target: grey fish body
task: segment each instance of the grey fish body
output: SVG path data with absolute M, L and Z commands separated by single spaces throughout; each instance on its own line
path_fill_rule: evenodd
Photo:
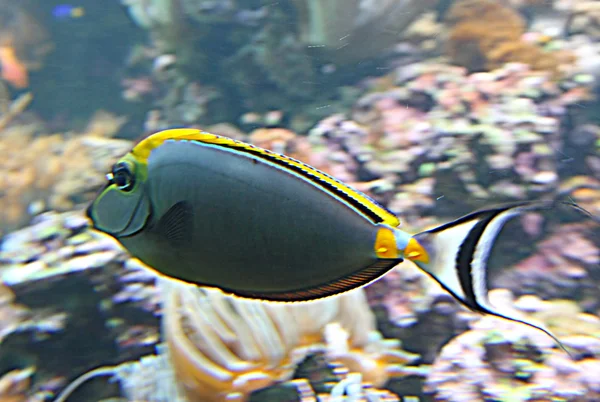
M 340 207 L 340 202 L 332 196 L 324 196 L 322 191 L 301 178 L 282 175 L 281 170 L 273 165 L 258 162 L 251 157 L 187 142 L 172 141 L 164 144 L 153 152 L 148 160 L 148 180 L 145 185 L 148 199 L 152 200 L 153 214 L 144 231 L 119 239 L 134 256 L 143 256 L 147 265 L 163 267 L 168 275 L 202 284 L 217 286 L 245 293 L 295 291 L 318 286 L 347 276 L 377 262 L 373 247 L 378 227 L 348 206 Z M 169 240 L 159 222 L 175 204 L 182 201 L 186 202 L 190 210 L 191 223 L 184 236 Z

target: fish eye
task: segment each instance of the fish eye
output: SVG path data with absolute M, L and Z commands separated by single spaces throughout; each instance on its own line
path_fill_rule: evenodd
M 127 192 L 132 190 L 134 186 L 135 182 L 133 173 L 129 165 L 125 162 L 119 162 L 113 166 L 113 167 L 110 179 L 120 190 Z

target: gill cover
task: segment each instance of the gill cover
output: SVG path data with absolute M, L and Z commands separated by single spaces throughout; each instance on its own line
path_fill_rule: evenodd
M 88 216 L 92 219 L 95 228 L 117 237 L 129 236 L 143 229 L 151 213 L 151 204 L 145 190 L 145 184 L 147 176 L 147 165 L 142 163 L 129 153 L 114 165 L 111 172 L 107 176 L 109 183 L 90 206 L 88 210 Z

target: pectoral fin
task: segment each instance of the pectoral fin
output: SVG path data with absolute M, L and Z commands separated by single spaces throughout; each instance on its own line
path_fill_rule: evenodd
M 157 232 L 161 235 L 175 248 L 188 244 L 191 240 L 193 232 L 193 209 L 191 204 L 185 201 L 181 201 L 174 204 L 160 219 L 157 226 Z

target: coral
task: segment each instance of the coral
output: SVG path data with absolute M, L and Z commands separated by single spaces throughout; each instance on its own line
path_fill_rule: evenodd
M 92 136 L 107 138 L 113 137 L 122 127 L 127 121 L 127 117 L 123 116 L 117 116 L 103 110 L 98 110 L 93 115 L 84 130 L 85 134 Z
M 592 215 L 597 217 L 600 216 L 600 181 L 591 176 L 575 176 L 561 183 L 560 192 L 566 196 L 570 197 L 576 204 L 580 206 Z
M 61 214 L 54 212 L 47 212 L 35 217 L 31 225 L 20 230 L 12 232 L 4 237 L 0 250 L 0 259 L 2 266 L 0 273 L 3 282 L 10 285 L 18 284 L 95 267 L 101 267 L 123 253 L 120 248 L 114 240 L 99 233 L 87 230 L 88 222 L 81 212 L 72 212 Z
M 277 109 L 291 116 L 290 125 L 295 131 L 304 132 L 318 120 L 334 112 L 346 110 L 362 90 L 353 85 L 369 73 L 380 74 L 371 60 L 394 58 L 394 52 L 386 51 L 398 42 L 403 31 L 433 5 L 433 0 L 373 0 L 329 1 L 299 0 L 275 3 L 256 1 L 153 0 L 149 1 L 125 0 L 124 4 L 135 22 L 149 31 L 153 46 L 141 53 L 139 49 L 133 51 L 123 84 L 123 96 L 130 101 L 153 102 L 159 106 L 153 115 L 160 114 L 160 124 L 154 128 L 183 124 L 212 124 L 225 121 L 235 121 L 248 112 L 263 114 Z M 199 88 L 192 97 L 184 95 L 191 85 Z M 165 60 L 169 61 L 167 71 L 160 68 Z M 193 102 L 201 97 L 204 102 Z
M 144 55 L 133 57 L 129 67 L 131 72 L 123 83 L 127 88 L 124 93 L 129 99 L 138 101 L 143 94 L 145 99 L 154 100 L 159 96 L 160 118 L 166 125 L 203 123 L 208 124 L 237 119 L 240 113 L 240 107 L 265 110 L 285 104 L 284 99 L 305 100 L 314 94 L 313 86 L 305 83 L 314 81 L 315 68 L 303 45 L 295 38 L 289 24 L 289 10 L 292 6 L 264 6 L 265 16 L 253 9 L 244 9 L 242 4 L 232 8 L 230 2 L 157 0 L 148 2 L 131 0 L 125 2 L 134 20 L 148 29 L 153 41 L 153 47 L 145 50 Z M 248 13 L 269 21 L 256 24 L 248 22 Z M 167 71 L 157 67 L 169 56 L 174 59 Z M 214 47 L 215 39 L 221 42 L 219 49 Z M 139 74 L 145 69 L 147 74 Z M 260 87 L 260 95 L 255 91 Z M 180 33 L 184 27 L 185 34 Z
M 129 141 L 107 138 L 115 133 L 114 129 L 122 125 L 122 120 L 113 116 L 107 119 L 107 114 L 98 114 L 88 127 L 89 132 L 77 135 L 70 134 L 36 135 L 40 128 L 35 124 L 13 124 L 4 128 L 0 134 L 0 185 L 4 190 L 3 196 L 0 200 L 0 233 L 19 227 L 29 219 L 31 214 L 48 209 L 63 211 L 71 209 L 90 200 L 103 183 L 103 174 L 109 170 L 112 163 L 130 149 L 133 144 Z
M 426 12 L 419 18 L 409 25 L 402 35 L 403 43 L 407 43 L 425 51 L 436 51 L 438 46 L 438 38 L 445 32 L 443 24 L 438 19 L 437 13 L 433 12 Z
M 461 0 L 451 8 L 448 18 L 450 29 L 447 47 L 447 54 L 455 64 L 467 67 L 471 71 L 487 71 L 500 67 L 509 62 L 520 62 L 530 65 L 532 69 L 560 73 L 564 65 L 568 65 L 574 63 L 574 58 L 560 52 L 548 52 L 535 45 L 522 40 L 522 36 L 525 32 L 525 22 L 517 12 L 499 2 L 491 0 Z
M 347 119 L 343 114 L 335 114 L 324 119 L 308 133 L 312 148 L 312 162 L 317 167 L 329 173 L 339 179 L 354 186 L 362 191 L 369 192 L 376 187 L 389 187 L 385 179 L 370 181 L 369 173 L 365 171 L 367 178 L 361 177 L 361 168 L 372 152 L 368 145 L 369 139 L 369 131 L 367 127 Z
M 286 99 L 309 99 L 315 96 L 317 88 L 314 83 L 318 81 L 317 72 L 305 45 L 296 39 L 294 35 L 284 30 L 279 25 L 269 25 L 255 35 L 251 42 L 241 48 L 232 56 L 225 60 L 223 66 L 230 80 L 235 83 L 245 100 L 246 104 L 254 110 L 266 110 L 284 105 Z M 255 92 L 257 87 L 271 90 L 274 94 L 268 98 L 257 96 Z
M 137 361 L 123 363 L 117 366 L 102 367 L 92 370 L 79 378 L 71 384 L 56 398 L 54 402 L 65 402 L 71 393 L 85 382 L 95 377 L 107 375 L 111 376 L 120 383 L 123 396 L 129 401 L 164 402 L 186 402 L 187 400 L 179 391 L 176 386 L 177 380 L 169 361 L 169 357 L 165 350 L 165 345 L 157 345 L 158 354 L 145 356 Z M 370 382 L 364 382 L 363 377 L 360 373 L 351 373 L 338 367 L 336 375 L 337 381 L 332 381 L 329 392 L 317 392 L 306 378 L 299 378 L 282 382 L 271 387 L 254 392 L 249 396 L 249 401 L 281 401 L 296 400 L 305 401 L 312 400 L 320 402 L 349 401 L 363 400 L 369 402 L 400 402 L 399 397 L 387 390 L 374 388 Z
M 585 336 L 590 336 L 594 338 L 600 338 L 600 318 L 595 315 L 583 312 L 578 304 L 572 300 L 559 299 L 547 301 L 533 295 L 528 295 L 522 296 L 513 302 L 512 298 L 512 294 L 507 293 L 503 296 L 519 310 L 525 313 L 529 318 L 542 323 L 558 337 L 572 343 L 577 341 L 578 337 Z
M 362 0 L 321 2 L 313 0 L 294 0 L 292 9 L 281 8 L 298 16 L 292 23 L 299 32 L 299 41 L 305 46 L 324 47 L 331 58 L 337 62 L 351 62 L 375 56 L 398 41 L 399 35 L 413 21 L 434 4 L 430 1 L 418 2 L 408 0 L 400 2 L 393 0 Z M 212 1 L 184 0 L 179 3 L 171 0 L 154 0 L 150 1 L 124 0 L 123 4 L 127 7 L 131 18 L 140 26 L 154 31 L 163 28 L 163 36 L 170 29 L 177 30 L 177 25 L 182 23 L 181 14 L 201 24 L 230 24 L 234 21 L 239 26 L 267 25 L 276 13 L 273 3 L 257 8 L 251 8 L 241 2 L 226 1 L 216 2 Z
M 401 264 L 378 281 L 371 284 L 365 289 L 370 305 L 375 311 L 380 331 L 387 337 L 402 339 L 405 347 L 420 354 L 424 362 L 432 362 L 442 345 L 446 343 L 449 337 L 465 330 L 468 323 L 473 317 L 466 311 L 436 283 L 410 263 Z
M 318 392 L 312 389 L 310 382 L 304 379 L 298 379 L 282 383 L 263 392 L 253 393 L 249 402 L 267 400 L 281 401 L 288 400 L 285 395 L 291 396 L 295 394 L 300 401 L 305 401 L 315 400 L 319 402 L 349 402 L 354 401 L 377 402 L 400 402 L 400 398 L 389 391 L 375 388 L 369 383 L 364 383 L 361 373 L 344 373 L 338 382 L 333 385 L 330 392 Z
M 45 28 L 38 19 L 34 17 L 31 11 L 26 8 L 26 2 L 14 2 L 5 0 L 0 2 L 0 54 L 0 64 L 2 64 L 2 77 L 15 86 L 21 88 L 28 86 L 28 75 L 27 70 L 36 70 L 41 68 L 44 58 L 53 48 Z
M 600 46 L 598 42 L 587 36 L 583 35 L 576 35 L 568 38 L 565 42 L 565 47 L 567 47 L 573 51 L 577 58 L 576 68 L 583 72 L 590 74 L 597 79 L 600 78 Z
M 314 149 L 327 148 L 326 161 L 333 166 L 340 165 L 338 171 L 344 181 L 371 183 L 362 187 L 398 214 L 410 230 L 418 230 L 436 222 L 431 214 L 457 216 L 481 207 L 483 199 L 493 203 L 536 198 L 557 193 L 561 175 L 590 174 L 590 169 L 562 163 L 566 152 L 570 155 L 590 154 L 584 159 L 593 165 L 596 157 L 588 142 L 576 143 L 564 123 L 576 104 L 589 99 L 592 85 L 587 74 L 572 74 L 555 82 L 544 73 L 531 71 L 525 64 L 510 64 L 492 72 L 467 74 L 464 68 L 432 63 L 417 63 L 399 68 L 393 73 L 394 83 L 386 88 L 373 84 L 378 89 L 359 99 L 349 116 L 333 116 L 320 122 L 309 134 Z
M 424 377 L 429 367 L 412 365 L 420 356 L 401 350 L 399 340 L 383 338 L 375 329 L 375 318 L 368 306 L 364 293 L 360 290 L 312 303 L 287 304 L 245 300 L 225 295 L 217 289 L 201 288 L 162 278 L 159 284 L 164 298 L 162 329 L 165 344 L 157 345 L 157 354 L 114 366 L 99 367 L 85 373 L 63 389 L 56 401 L 66 401 L 71 393 L 85 382 L 99 376 L 110 376 L 120 382 L 123 395 L 129 400 L 146 400 L 150 402 L 245 400 L 253 401 L 270 400 L 286 400 L 293 395 L 325 401 L 345 395 L 375 400 L 398 401 L 397 396 L 382 387 L 392 378 L 411 376 Z M 282 394 L 289 397 L 275 397 Z
M 447 18 L 451 27 L 448 42 L 448 54 L 454 63 L 467 67 L 472 70 L 480 70 L 488 68 L 487 53 L 500 44 L 514 42 L 518 42 L 521 35 L 524 31 L 525 23 L 518 13 L 498 2 L 485 0 L 473 0 L 469 1 L 463 0 L 456 3 L 451 9 Z
M 185 402 L 184 396 L 180 394 L 176 384 L 176 380 L 168 355 L 164 350 L 166 346 L 161 344 L 157 346 L 158 354 L 146 356 L 135 362 L 129 362 L 121 365 L 113 370 L 113 375 L 118 378 L 122 388 L 124 396 L 131 401 L 164 402 L 168 401 L 177 402 Z
M 155 275 L 135 259 L 128 256 L 115 240 L 90 229 L 88 220 L 80 210 L 65 213 L 47 212 L 34 217 L 32 225 L 6 235 L 0 244 L 0 283 L 7 284 L 11 289 L 1 287 L 0 308 L 0 361 L 5 365 L 21 367 L 24 362 L 38 366 L 30 392 L 40 388 L 51 391 L 63 386 L 62 382 L 96 365 L 138 358 L 140 353 L 149 354 L 159 339 L 160 293 L 154 285 Z M 16 304 L 11 297 L 14 292 L 21 303 Z
M 0 123 L 0 131 L 7 127 L 11 122 L 19 117 L 27 108 L 33 99 L 32 93 L 28 92 L 20 95 L 15 99 L 11 101 L 8 89 L 4 84 L 0 82 Z
M 565 298 L 575 298 L 587 311 L 594 311 L 600 308 L 597 278 L 600 261 L 600 245 L 597 240 L 600 234 L 599 224 L 589 221 L 583 222 L 577 222 L 565 224 L 554 228 L 547 238 L 541 240 L 536 246 L 535 252 L 512 267 L 501 270 L 493 282 L 494 286 L 509 288 L 517 295 L 530 294 L 536 294 L 546 299 Z
M 583 34 L 593 39 L 597 39 L 600 38 L 600 3 L 592 0 L 578 0 L 580 1 L 559 2 L 558 7 L 561 11 L 565 11 L 569 13 L 569 16 L 565 24 L 565 33 L 570 34 Z
M 114 282 L 106 291 L 108 297 L 107 304 L 112 305 L 130 304 L 156 315 L 160 314 L 160 295 L 154 285 L 155 275 L 136 259 L 129 257 L 114 239 L 99 232 L 90 230 L 87 218 L 83 216 L 82 210 L 62 213 L 48 212 L 36 216 L 30 226 L 7 234 L 0 245 L 0 281 L 10 286 L 26 285 L 27 283 L 60 278 L 77 272 L 88 271 L 91 280 L 98 283 L 99 289 L 107 287 L 109 282 Z M 92 271 L 97 268 L 102 268 L 100 278 L 94 278 Z
M 174 7 L 173 2 L 169 0 L 153 0 L 149 1 L 139 0 L 122 0 L 122 4 L 126 7 L 132 19 L 140 26 L 146 28 L 151 28 L 155 26 L 160 26 L 175 24 Z
M 0 346 L 8 335 L 18 332 L 30 332 L 39 339 L 43 339 L 48 334 L 61 331 L 64 328 L 66 320 L 66 314 L 60 312 L 56 312 L 51 309 L 31 309 L 22 304 L 16 303 L 14 293 L 11 289 L 0 282 Z
M 455 338 L 444 347 L 432 367 L 426 383 L 427 390 L 439 401 L 461 401 L 508 400 L 531 401 L 553 400 L 576 401 L 596 401 L 600 396 L 600 385 L 595 374 L 600 368 L 600 350 L 597 335 L 600 328 L 600 319 L 592 316 L 592 321 L 577 311 L 577 307 L 572 303 L 517 300 L 514 304 L 509 293 L 497 289 L 490 296 L 493 303 L 526 317 L 534 309 L 539 311 L 535 317 L 547 326 L 550 319 L 555 324 L 550 326 L 556 331 L 563 330 L 561 340 L 575 352 L 575 360 L 571 360 L 567 354 L 557 349 L 552 340 L 541 332 L 524 325 L 492 317 L 485 317 L 474 323 L 471 330 Z M 520 311 L 519 306 L 527 307 Z
M 116 366 L 104 366 L 91 370 L 79 377 L 67 386 L 56 398 L 53 402 L 64 402 L 68 400 L 72 393 L 78 389 L 81 385 L 90 380 L 102 376 L 109 376 L 119 381 L 123 395 L 130 401 L 163 402 L 186 402 L 185 398 L 178 393 L 173 371 L 169 363 L 167 354 L 163 353 L 164 345 L 157 345 L 157 349 L 161 354 L 144 356 L 136 361 L 126 362 Z
M 272 150 L 280 150 L 276 152 L 283 153 L 287 149 L 293 152 L 293 148 L 290 143 L 293 141 L 298 139 L 296 134 L 289 130 L 281 128 L 276 128 L 272 129 L 266 128 L 257 129 L 250 133 L 248 139 L 255 145 Z
M 375 0 L 371 1 L 359 0 L 343 0 L 326 2 L 315 0 L 294 0 L 299 16 L 300 39 L 302 43 L 322 47 L 335 63 L 348 63 L 375 56 L 399 41 L 399 34 L 404 30 L 418 17 L 434 5 L 432 1 L 419 1 Z
M 375 319 L 369 308 L 362 290 L 312 303 L 280 304 L 233 298 L 215 289 L 203 289 L 164 280 L 163 332 L 179 385 L 189 400 L 245 400 L 249 393 L 290 378 L 297 364 L 309 354 L 323 351 L 329 360 L 346 366 L 350 371 L 362 373 L 365 380 L 380 387 L 391 377 L 422 373 L 418 368 L 405 367 L 418 356 L 400 350 L 398 340 L 384 339 L 375 329 Z
M 0 379 L 0 401 L 5 402 L 34 402 L 28 398 L 27 392 L 29 388 L 30 378 L 34 373 L 35 369 L 30 368 L 22 370 L 14 370 L 4 374 Z
M 17 305 L 14 301 L 14 293 L 7 287 L 1 284 L 0 285 L 0 345 L 3 339 L 9 334 L 17 330 L 27 318 L 29 311 L 25 306 Z

